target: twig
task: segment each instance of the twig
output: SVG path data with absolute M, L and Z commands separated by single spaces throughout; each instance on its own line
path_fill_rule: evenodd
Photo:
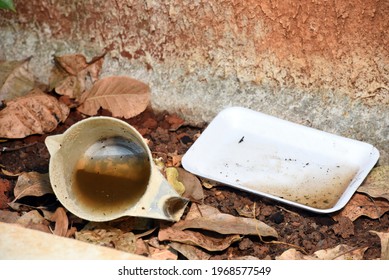
M 306 255 L 308 255 L 308 252 L 303 248 L 297 245 L 285 242 L 279 241 L 265 241 L 261 238 L 260 234 L 259 236 L 261 241 L 265 243 L 269 243 L 276 244 L 286 245 L 292 247 L 293 247 L 301 251 Z
M 334 260 L 341 256 L 345 255 L 361 248 L 355 247 L 347 251 L 335 256 L 335 257 L 331 259 Z
M 196 207 L 199 212 L 201 217 L 203 217 L 203 215 L 197 203 L 194 203 Z
M 141 238 L 148 235 L 152 233 L 156 230 L 157 227 L 156 227 L 154 228 L 153 228 L 142 233 L 138 234 L 135 235 L 136 238 Z
M 12 148 L 4 147 L 0 150 L 0 153 L 8 152 L 12 152 L 15 151 L 29 147 L 30 147 L 37 144 L 39 142 L 32 142 L 34 143 L 30 143 L 22 146 Z
M 48 226 L 49 229 L 52 234 L 54 234 L 54 230 L 50 227 L 52 226 Z
M 275 206 L 278 208 L 285 211 L 285 212 L 298 216 L 302 216 L 297 213 L 287 209 L 281 206 Z

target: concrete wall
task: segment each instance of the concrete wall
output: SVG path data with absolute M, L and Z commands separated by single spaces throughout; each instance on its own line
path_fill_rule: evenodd
M 149 83 L 153 92 L 152 101 L 154 109 L 161 110 L 166 109 L 182 114 L 192 123 L 209 122 L 224 106 L 239 105 L 299 123 L 374 144 L 381 151 L 381 163 L 389 164 L 389 0 L 299 0 L 219 0 L 211 1 L 189 0 L 97 0 L 93 1 L 59 0 L 40 0 L 24 1 L 14 0 L 18 13 L 0 11 L 0 59 L 21 59 L 32 55 L 31 67 L 42 82 L 47 82 L 53 54 L 80 52 L 90 57 L 108 51 L 102 75 L 125 74 Z

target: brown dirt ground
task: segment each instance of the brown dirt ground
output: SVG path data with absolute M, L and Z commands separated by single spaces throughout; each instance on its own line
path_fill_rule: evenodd
M 321 249 L 332 248 L 340 244 L 345 244 L 355 248 L 368 247 L 363 259 L 375 259 L 380 258 L 381 248 L 380 240 L 377 235 L 369 233 L 370 230 L 385 231 L 389 228 L 389 213 L 384 214 L 380 219 L 372 219 L 362 216 L 352 223 L 335 222 L 330 215 L 319 215 L 285 205 L 248 193 L 221 185 L 208 189 L 204 188 L 205 196 L 204 203 L 216 207 L 222 212 L 238 216 L 237 209 L 242 209 L 245 205 L 255 209 L 256 218 L 275 228 L 279 235 L 278 244 L 271 243 L 254 236 L 243 237 L 240 241 L 236 242 L 227 249 L 220 252 L 213 252 L 211 259 L 228 259 L 251 255 L 260 259 L 269 258 L 273 259 L 288 249 L 296 248 L 309 254 Z M 169 162 L 171 154 L 183 155 L 196 139 L 205 127 L 194 127 L 183 124 L 177 130 L 176 117 L 166 112 L 154 113 L 151 108 L 142 114 L 127 121 L 136 128 L 149 141 L 149 145 L 154 157 L 161 157 L 165 162 Z M 35 135 L 22 139 L 0 142 L 0 164 L 2 168 L 14 173 L 29 171 L 36 171 L 42 173 L 48 173 L 49 154 L 44 143 L 45 135 Z M 15 178 L 0 173 L 0 210 L 14 211 L 6 204 L 13 199 L 12 191 L 16 182 Z M 65 123 L 58 126 L 51 134 L 63 133 L 68 127 L 85 117 L 76 111 L 72 111 Z M 30 199 L 29 203 L 43 205 L 53 210 L 60 205 L 54 197 L 48 196 Z M 81 228 L 83 224 L 78 224 L 76 219 L 73 225 Z M 99 115 L 109 115 L 109 113 L 101 111 Z

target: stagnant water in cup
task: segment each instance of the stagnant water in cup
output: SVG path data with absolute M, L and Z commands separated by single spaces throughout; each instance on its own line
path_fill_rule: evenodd
M 139 143 L 125 139 L 121 137 L 114 137 L 112 138 L 102 139 L 89 147 L 84 154 L 78 161 L 74 169 L 72 186 L 75 197 L 83 208 L 96 213 L 107 214 L 126 210 L 135 204 L 142 196 L 146 190 L 151 172 L 150 160 L 147 152 L 143 146 Z

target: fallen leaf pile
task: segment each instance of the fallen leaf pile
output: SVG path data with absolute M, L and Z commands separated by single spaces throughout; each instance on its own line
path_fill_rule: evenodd
M 52 71 L 49 83 L 45 88 L 49 88 L 51 94 L 42 90 L 43 85 L 38 85 L 28 67 L 29 60 L 8 62 L 0 61 L 0 101 L 6 106 L 0 112 L 0 138 L 23 138 L 30 135 L 47 133 L 53 131 L 60 122 L 64 122 L 68 117 L 70 108 L 76 107 L 82 113 L 89 116 L 97 115 L 99 108 L 107 109 L 116 117 L 131 118 L 143 112 L 150 103 L 150 89 L 146 84 L 126 76 L 117 76 L 98 79 L 103 62 L 104 55 L 94 58 L 89 63 L 82 54 L 54 56 L 55 66 Z M 63 95 L 60 98 L 54 95 Z
M 211 260 L 218 252 L 226 252 L 229 259 L 257 259 L 258 254 L 269 258 L 269 246 L 285 248 L 274 259 L 307 260 L 364 259 L 364 255 L 370 248 L 364 245 L 354 246 L 343 244 L 326 244 L 323 236 L 328 232 L 346 240 L 356 235 L 355 224 L 362 216 L 374 220 L 382 218 L 389 210 L 389 166 L 379 166 L 374 169 L 346 206 L 339 212 L 325 216 L 331 221 L 325 225 L 311 224 L 311 232 L 302 232 L 302 219 L 300 214 L 287 209 L 266 206 L 256 207 L 255 203 L 244 197 L 237 204 L 232 198 L 230 205 L 220 203 L 226 200 L 225 194 L 217 188 L 218 183 L 195 176 L 180 167 L 183 154 L 164 148 L 153 154 L 156 165 L 177 192 L 190 201 L 183 217 L 177 223 L 134 217 L 124 217 L 117 220 L 103 223 L 89 222 L 75 216 L 60 205 L 53 192 L 48 175 L 35 172 L 22 172 L 18 175 L 8 171 L 6 166 L 1 166 L 0 176 L 14 180 L 14 186 L 6 179 L 0 178 L 0 222 L 12 223 L 20 226 L 119 250 L 161 260 L 175 260 L 181 258 L 192 260 Z M 54 57 L 55 66 L 52 70 L 48 86 L 39 85 L 28 68 L 28 59 L 22 61 L 0 62 L 0 100 L 3 104 L 0 110 L 0 138 L 11 139 L 19 139 L 35 134 L 44 134 L 52 131 L 61 123 L 66 121 L 71 110 L 76 110 L 84 116 L 98 115 L 100 108 L 110 111 L 113 116 L 128 119 L 135 117 L 146 110 L 150 103 L 150 88 L 145 84 L 129 77 L 119 76 L 99 78 L 105 55 L 88 60 L 80 53 Z M 156 133 L 161 130 L 177 133 L 175 140 L 179 143 L 190 137 L 179 131 L 186 122 L 176 115 L 169 115 L 164 119 L 165 127 L 161 128 L 154 119 L 148 119 L 142 135 Z M 381 242 L 381 259 L 389 259 L 389 229 L 368 231 L 368 235 Z M 295 237 L 302 239 L 308 235 L 317 242 L 309 247 L 305 241 L 295 242 Z M 254 252 L 256 256 L 247 254 L 235 255 L 229 253 L 231 249 Z M 166 143 L 172 139 L 166 135 L 157 139 Z M 194 141 L 201 134 L 197 131 L 190 140 Z M 323 244 L 320 250 L 313 248 L 317 244 Z M 283 223 L 285 214 L 288 213 L 288 222 Z M 207 198 L 211 192 L 212 200 Z M 280 241 L 281 231 L 284 239 Z
M 32 73 L 28 69 L 29 59 L 21 61 L 0 61 L 0 101 L 9 101 L 13 99 L 18 97 L 23 96 L 30 91 L 35 87 L 35 79 Z
M 378 219 L 387 212 L 389 212 L 389 166 L 378 166 L 373 169 L 363 184 L 358 189 L 346 206 L 340 211 L 332 216 L 333 219 L 338 222 L 333 228 L 334 232 L 344 238 L 354 235 L 354 226 L 353 222 L 363 215 L 372 219 Z M 374 232 L 381 238 L 382 254 L 381 259 L 388 259 L 388 254 L 389 248 L 388 246 L 389 232 Z
M 79 100 L 82 94 L 92 86 L 92 84 L 98 80 L 103 62 L 104 55 L 93 58 L 89 63 L 84 56 L 80 54 L 76 54 L 72 55 L 55 56 L 54 59 L 56 65 L 53 69 L 49 81 L 49 88 L 54 89 L 56 93 L 78 100 Z

